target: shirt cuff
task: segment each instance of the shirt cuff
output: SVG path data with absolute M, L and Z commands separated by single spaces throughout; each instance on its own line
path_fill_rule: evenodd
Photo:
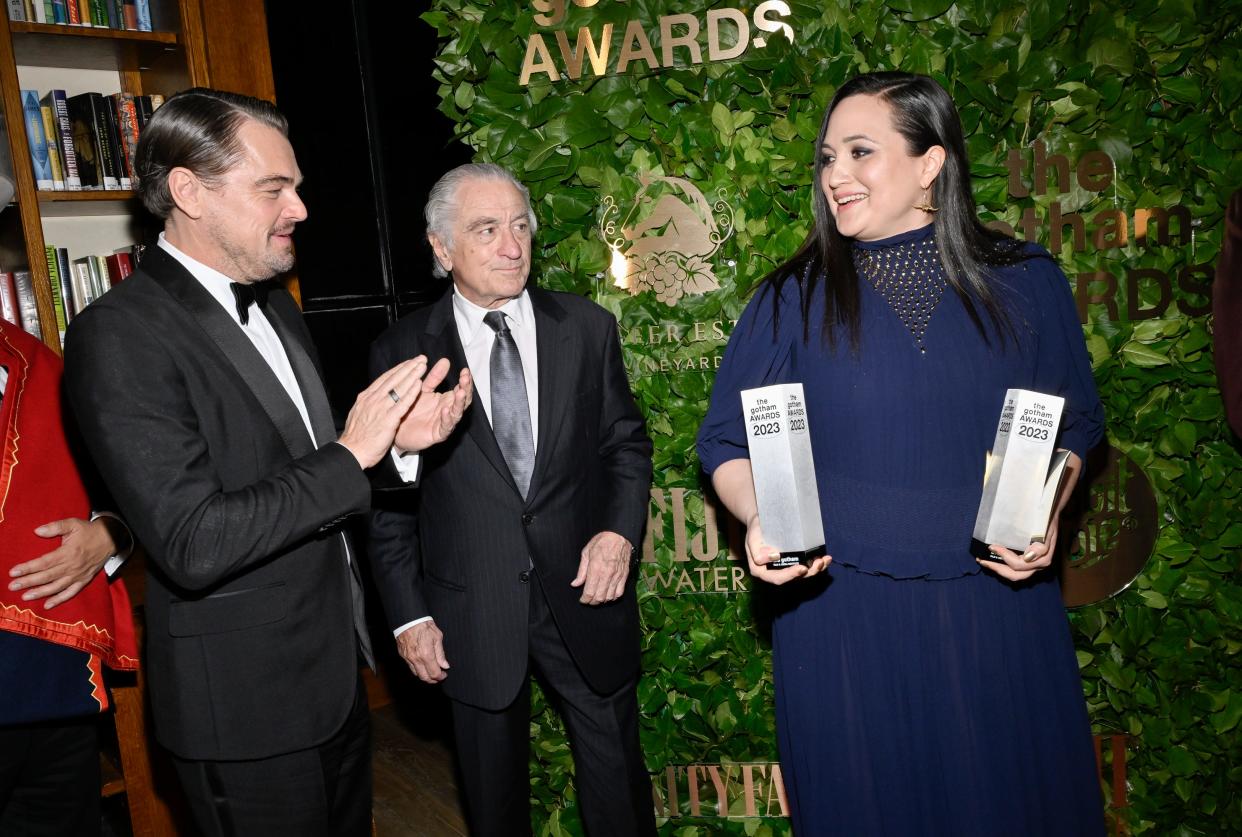
M 390 454 L 398 474 L 405 483 L 417 483 L 421 464 L 421 455 L 417 452 L 398 453 L 396 447 L 390 448 Z
M 121 568 L 132 552 L 134 544 L 134 540 L 132 532 L 121 518 L 114 513 L 106 511 L 97 511 L 91 513 L 90 520 L 92 522 L 100 518 L 108 518 L 117 522 L 124 530 L 128 540 L 124 547 L 105 561 L 103 569 L 108 578 L 112 578 Z
M 393 631 L 394 638 L 405 632 L 407 630 L 421 623 L 432 620 L 432 616 L 427 616 L 411 621 L 400 626 Z

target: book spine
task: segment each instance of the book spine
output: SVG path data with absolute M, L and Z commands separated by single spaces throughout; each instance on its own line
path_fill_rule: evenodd
M 76 0 L 80 19 L 82 25 L 87 27 L 92 26 L 91 9 L 91 0 Z
M 0 315 L 9 322 L 20 327 L 21 321 L 15 284 L 12 272 L 2 272 L 0 276 Z
M 103 96 L 97 93 L 81 94 L 86 97 L 92 134 L 98 153 L 97 164 L 99 168 L 101 187 L 107 190 L 119 189 L 120 185 L 117 155 L 113 153 L 110 123 L 107 112 L 108 108 Z
M 115 103 L 110 97 L 106 97 L 101 94 L 95 94 L 97 98 L 98 112 L 103 114 L 103 134 L 108 146 L 112 164 L 111 169 L 117 180 L 117 188 L 129 190 L 132 186 L 132 182 L 125 165 L 117 111 Z
M 58 263 L 54 247 L 49 246 L 44 248 L 52 290 L 53 303 L 60 340 L 62 345 L 67 327 L 67 319 L 63 294 L 63 284 L 60 279 Z
M 118 0 L 122 5 L 122 18 L 125 30 L 138 31 L 138 21 L 137 12 L 134 0 Z
M 114 286 L 132 273 L 132 260 L 130 254 L 124 251 L 120 251 L 109 255 L 106 260 L 108 269 L 110 286 Z
M 52 108 L 43 103 L 40 108 L 47 148 L 50 167 L 52 171 L 53 189 L 59 191 L 64 191 L 66 187 L 65 178 L 59 150 L 59 141 L 56 131 Z
M 67 23 L 70 25 L 81 25 L 82 23 L 78 0 L 65 0 L 65 6 L 67 17 Z
M 137 27 L 139 31 L 152 31 L 152 24 L 149 0 L 135 0 L 135 7 L 137 22 Z
M 43 16 L 41 22 L 51 24 L 56 22 L 55 18 L 54 5 L 53 0 L 42 0 Z
M 72 277 L 75 289 L 84 306 L 88 306 L 96 298 L 93 291 L 90 274 L 86 258 L 80 258 L 72 261 Z
M 37 338 L 42 340 L 42 331 L 38 316 L 37 305 L 30 271 L 14 271 L 14 283 L 17 293 L 19 316 L 22 328 L 29 333 Z
M 131 186 L 135 182 L 134 163 L 138 139 L 140 130 L 138 120 L 135 98 L 132 94 L 124 93 L 119 93 L 112 96 L 118 123 L 121 149 L 121 159 L 124 165 L 124 171 L 129 179 Z M 123 188 L 129 188 L 123 184 Z
M 104 28 L 108 27 L 108 23 L 107 0 L 89 0 L 90 16 L 90 20 L 93 26 Z
M 47 3 L 43 0 L 32 0 L 33 11 L 34 15 L 34 22 L 43 23 L 48 23 L 53 21 L 47 13 Z
M 54 17 L 53 22 L 59 24 L 68 24 L 68 12 L 66 0 L 52 0 L 52 5 Z
M 66 189 L 76 191 L 82 189 L 82 183 L 78 172 L 77 157 L 75 150 L 71 123 L 65 91 L 61 89 L 53 89 L 48 94 L 54 109 L 60 143 L 60 148 L 64 170 Z
M 86 303 L 82 296 L 77 293 L 73 283 L 69 255 L 67 248 L 61 247 L 55 247 L 58 268 L 65 291 L 64 295 L 66 300 L 66 316 L 69 321 L 80 312 Z
M 85 189 L 98 189 L 102 187 L 102 172 L 100 166 L 100 153 L 95 133 L 93 112 L 88 94 L 80 94 L 66 98 L 67 108 L 71 123 L 71 131 L 81 185 Z
M 43 119 L 37 92 L 33 90 L 22 90 L 21 95 L 27 136 L 34 175 L 38 190 L 53 190 L 52 173 L 46 138 L 43 127 Z
M 23 0 L 7 0 L 6 5 L 9 19 L 15 21 L 25 21 L 26 19 L 24 4 Z

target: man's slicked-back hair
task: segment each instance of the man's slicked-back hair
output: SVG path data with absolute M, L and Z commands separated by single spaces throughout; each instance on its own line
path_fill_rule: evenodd
M 171 96 L 156 112 L 141 132 L 135 158 L 138 196 L 148 211 L 162 219 L 168 219 L 175 205 L 167 184 L 169 174 L 174 168 L 183 167 L 193 173 L 211 187 L 242 159 L 243 152 L 238 133 L 247 120 L 253 120 L 278 130 L 284 136 L 288 136 L 288 122 L 273 104 L 250 96 L 205 88 L 192 88 Z
M 442 176 L 432 187 L 424 210 L 427 236 L 434 236 L 442 242 L 445 247 L 451 247 L 453 229 L 459 210 L 458 194 L 462 183 L 471 180 L 488 180 L 508 182 L 522 195 L 532 237 L 537 230 L 537 221 L 531 205 L 529 190 L 507 169 L 493 163 L 468 163 L 456 167 Z M 448 272 L 433 253 L 433 275 L 440 279 L 446 277 Z

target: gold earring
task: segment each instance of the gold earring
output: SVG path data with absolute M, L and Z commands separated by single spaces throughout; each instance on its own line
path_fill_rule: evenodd
M 913 205 L 913 208 L 924 212 L 933 213 L 938 212 L 939 208 L 931 204 L 929 200 L 929 191 L 925 189 L 922 201 Z

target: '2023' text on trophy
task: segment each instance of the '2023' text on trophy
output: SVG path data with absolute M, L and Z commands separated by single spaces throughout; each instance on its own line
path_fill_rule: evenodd
M 1055 450 L 1055 442 L 1064 404 L 1063 398 L 1021 389 L 1009 389 L 1006 394 L 994 443 L 986 462 L 983 493 L 973 533 L 974 538 L 986 545 L 998 544 L 1019 552 L 1025 551 L 1032 542 L 1042 542 L 1045 538 L 1058 493 L 1064 478 L 1068 452 Z
M 765 541 L 780 550 L 780 558 L 767 565 L 771 569 L 779 569 L 810 561 L 825 554 L 825 540 L 807 420 L 807 412 L 802 383 L 773 385 L 741 391 L 741 395 L 760 523 Z

